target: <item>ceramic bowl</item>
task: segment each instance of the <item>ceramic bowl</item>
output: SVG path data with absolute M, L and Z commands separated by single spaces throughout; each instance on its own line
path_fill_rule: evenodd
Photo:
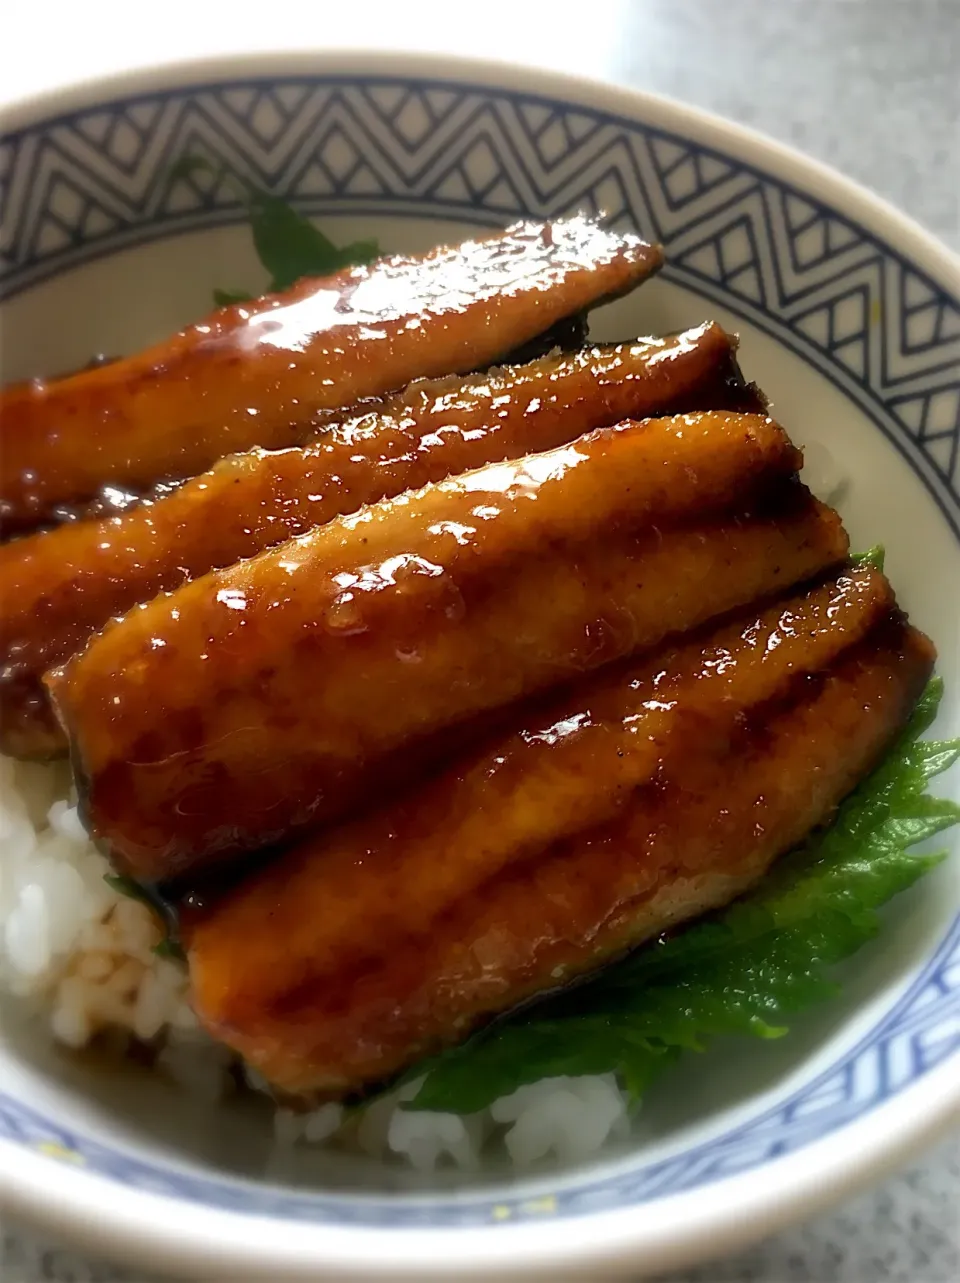
M 848 479 L 841 504 L 855 546 L 887 545 L 888 569 L 909 611 L 938 642 L 947 691 L 941 728 L 960 731 L 960 264 L 905 218 L 840 177 L 749 132 L 663 100 L 528 70 L 408 56 L 340 53 L 216 61 L 102 81 L 13 106 L 0 125 L 0 269 L 4 379 L 70 368 L 97 352 L 127 351 L 208 310 L 212 286 L 251 287 L 263 280 L 233 191 L 200 175 L 169 185 L 171 162 L 199 149 L 293 200 L 336 237 L 378 236 L 387 250 L 413 250 L 520 219 L 588 209 L 664 242 L 669 262 L 659 279 L 595 317 L 597 338 L 670 330 L 713 317 L 742 334 L 741 360 L 816 467 L 827 458 Z M 781 1043 L 721 1046 L 686 1062 L 646 1101 L 632 1141 L 577 1169 L 415 1180 L 396 1170 L 315 1156 L 295 1170 L 270 1169 L 264 1116 L 195 1104 L 144 1075 L 86 1065 L 53 1050 L 8 1012 L 0 1046 L 0 1192 L 6 1205 L 92 1247 L 177 1272 L 235 1280 L 495 1278 L 644 1273 L 723 1251 L 842 1196 L 936 1134 L 960 1106 L 960 859 L 893 904 L 882 938 L 846 968 L 842 997 L 800 1021 Z

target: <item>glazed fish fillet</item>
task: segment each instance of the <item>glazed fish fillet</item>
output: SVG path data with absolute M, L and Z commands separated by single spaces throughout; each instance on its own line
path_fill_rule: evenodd
M 0 527 L 8 532 L 43 520 L 58 506 L 91 497 L 105 484 L 140 490 L 162 479 L 195 476 L 225 454 L 257 446 L 282 447 L 301 441 L 312 413 L 377 396 L 417 379 L 479 368 L 501 357 L 563 318 L 630 290 L 661 265 L 662 251 L 632 235 L 610 232 L 584 217 L 560 221 L 521 224 L 488 239 L 435 250 L 418 258 L 390 257 L 328 277 L 302 280 L 285 293 L 221 309 L 164 342 L 133 356 L 67 378 L 16 385 L 0 393 Z
M 817 503 L 796 480 L 797 453 L 779 427 L 764 416 L 704 413 L 601 428 L 569 446 L 477 470 L 369 507 L 227 569 L 214 572 L 129 613 L 46 680 L 71 742 L 85 821 L 121 866 L 139 878 L 160 880 L 285 838 L 300 827 L 333 817 L 383 787 L 383 760 L 434 733 L 643 648 L 838 563 L 848 548 L 837 514 Z
M 66 742 L 41 685 L 43 673 L 76 653 L 108 620 L 209 570 L 231 564 L 359 507 L 491 462 L 547 449 L 619 420 L 696 409 L 757 405 L 756 394 L 745 387 L 735 364 L 735 341 L 716 325 L 708 324 L 674 337 L 583 351 L 475 376 L 422 381 L 360 417 L 327 427 L 307 447 L 233 455 L 160 500 L 109 519 L 71 523 L 0 545 L 0 750 L 20 756 L 48 756 L 65 751 Z
M 823 821 L 880 756 L 908 715 L 931 670 L 934 655 L 929 641 L 904 623 L 881 574 L 855 571 L 646 660 L 589 678 L 560 698 L 522 714 L 521 724 L 382 811 L 305 841 L 185 924 L 194 1006 L 209 1033 L 235 1048 L 281 1092 L 321 1098 L 345 1096 L 377 1084 L 518 1004 L 588 972 L 676 923 L 727 902 L 763 875 L 773 860 Z

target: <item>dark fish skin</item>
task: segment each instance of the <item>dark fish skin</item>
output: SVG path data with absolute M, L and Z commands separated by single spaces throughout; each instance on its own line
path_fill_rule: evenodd
M 5 535 L 43 521 L 59 506 L 89 499 L 106 484 L 136 491 L 163 479 L 195 476 L 226 454 L 255 447 L 278 448 L 301 442 L 314 412 L 357 403 L 406 385 L 414 379 L 482 368 L 569 316 L 632 289 L 662 264 L 662 251 L 629 234 L 610 231 L 585 217 L 544 223 L 524 223 L 489 238 L 411 258 L 395 256 L 326 277 L 303 280 L 284 293 L 226 307 L 144 352 L 66 378 L 15 385 L 0 392 L 0 531 Z
M 764 416 L 702 413 L 601 428 L 567 446 L 476 470 L 362 509 L 234 566 L 211 573 L 135 609 L 46 679 L 71 744 L 86 822 L 121 867 L 146 881 L 174 877 L 287 838 L 299 829 L 332 818 L 381 790 L 384 759 L 452 726 L 644 648 L 842 561 L 849 549 L 838 516 L 815 501 L 796 479 L 797 453 L 780 427 Z
M 224 567 L 360 507 L 485 464 L 558 446 L 596 428 L 632 418 L 750 402 L 751 395 L 737 375 L 734 339 L 713 323 L 674 336 L 576 352 L 473 376 L 421 381 L 352 419 L 325 425 L 307 446 L 277 451 L 257 450 L 227 457 L 208 471 L 154 502 L 103 520 L 75 522 L 0 545 L 0 751 L 23 757 L 50 757 L 66 752 L 66 741 L 42 686 L 42 673 L 70 658 L 113 617 L 214 568 Z
M 763 876 L 775 858 L 820 824 L 874 765 L 906 719 L 932 669 L 934 649 L 894 608 L 892 590 L 880 574 L 855 571 L 655 655 L 589 679 L 431 781 L 374 814 L 308 839 L 184 923 L 195 1008 L 207 1031 L 237 1051 L 283 1094 L 321 1100 L 362 1092 L 539 994 L 588 974 L 661 931 L 728 902 Z

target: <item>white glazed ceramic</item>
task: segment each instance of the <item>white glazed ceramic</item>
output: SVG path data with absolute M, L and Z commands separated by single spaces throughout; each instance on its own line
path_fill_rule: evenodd
M 888 569 L 913 617 L 937 640 L 948 694 L 938 731 L 960 731 L 960 264 L 915 226 L 846 180 L 748 132 L 665 101 L 525 69 L 418 57 L 344 53 L 218 60 L 91 84 L 13 106 L 0 121 L 0 279 L 3 379 L 71 368 L 96 351 L 127 351 L 206 311 L 212 286 L 252 287 L 263 281 L 232 193 L 199 179 L 168 186 L 169 164 L 185 152 L 206 151 L 315 213 L 333 237 L 379 236 L 386 250 L 416 249 L 524 216 L 594 208 L 665 242 L 670 265 L 656 281 L 595 317 L 596 338 L 674 329 L 712 316 L 742 333 L 742 366 L 773 398 L 777 414 L 809 452 L 812 472 L 834 465 L 850 479 L 840 504 L 856 547 L 885 543 Z M 721 1252 L 814 1210 L 883 1173 L 960 1113 L 960 862 L 956 859 L 893 906 L 883 938 L 846 968 L 843 998 L 800 1020 L 782 1043 L 725 1046 L 684 1064 L 647 1101 L 632 1142 L 579 1169 L 428 1181 L 352 1160 L 300 1155 L 294 1168 L 271 1165 L 266 1117 L 254 1108 L 209 1109 L 142 1075 L 73 1061 L 7 1011 L 0 1036 L 0 1195 L 4 1204 L 94 1248 L 181 1273 L 228 1279 L 497 1279 L 640 1274 Z

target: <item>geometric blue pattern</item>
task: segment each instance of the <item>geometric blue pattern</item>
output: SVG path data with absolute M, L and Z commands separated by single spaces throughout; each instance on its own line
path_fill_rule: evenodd
M 171 163 L 184 154 L 203 154 L 316 214 L 405 213 L 499 227 L 515 219 L 588 210 L 665 243 L 668 277 L 725 306 L 782 341 L 858 404 L 910 462 L 960 539 L 960 299 L 948 295 L 897 250 L 810 195 L 714 149 L 631 119 L 533 94 L 435 80 L 323 76 L 198 86 L 142 95 L 44 121 L 0 139 L 0 299 L 99 255 L 185 230 L 222 225 L 245 217 L 232 188 L 201 171 L 168 185 Z M 666 1161 L 638 1165 L 609 1179 L 588 1179 L 557 1195 L 556 1213 L 576 1215 L 677 1193 L 756 1166 L 845 1126 L 960 1052 L 960 918 L 925 970 L 871 1031 L 828 1070 L 766 1113 Z M 364 1199 L 257 1187 L 145 1163 L 57 1125 L 0 1093 L 0 1136 L 78 1155 L 88 1169 L 137 1187 L 224 1208 L 317 1222 L 402 1226 L 485 1224 L 503 1218 L 488 1196 Z M 517 1202 L 509 1219 L 528 1213 Z
M 680 1193 L 745 1171 L 796 1150 L 856 1120 L 952 1056 L 960 1055 L 960 918 L 934 960 L 879 1023 L 837 1062 L 785 1101 L 713 1139 L 667 1159 L 559 1190 L 550 1202 L 551 1215 L 579 1216 Z M 401 1195 L 352 1197 L 249 1185 L 236 1181 L 210 1178 L 142 1161 L 62 1127 L 0 1092 L 0 1135 L 32 1148 L 50 1146 L 83 1159 L 85 1169 L 117 1180 L 131 1188 L 198 1202 L 221 1210 L 266 1215 L 302 1222 L 405 1228 L 468 1226 L 511 1222 L 545 1212 L 542 1199 L 512 1201 L 481 1194 L 436 1195 L 429 1201 L 406 1199 Z
M 336 76 L 201 87 L 144 95 L 42 122 L 0 140 L 0 299 L 85 259 L 182 229 L 219 225 L 244 217 L 234 190 L 211 174 L 197 172 L 168 185 L 171 162 L 185 153 L 205 154 L 317 214 L 399 210 L 496 226 L 517 217 L 589 210 L 662 241 L 668 252 L 667 276 L 692 286 L 784 339 L 853 396 L 915 465 L 954 528 L 960 533 L 960 304 L 890 247 L 802 192 L 718 152 L 629 119 L 532 95 L 397 78 L 344 79 Z

